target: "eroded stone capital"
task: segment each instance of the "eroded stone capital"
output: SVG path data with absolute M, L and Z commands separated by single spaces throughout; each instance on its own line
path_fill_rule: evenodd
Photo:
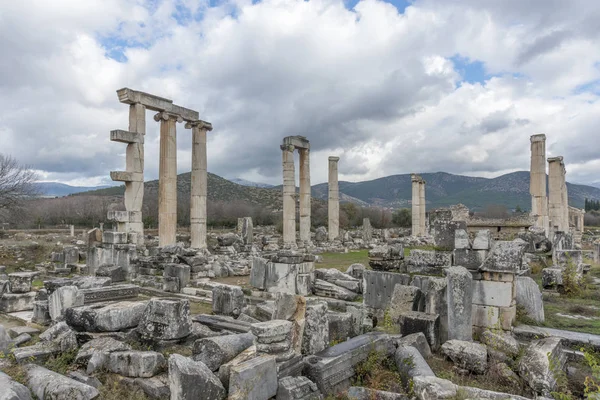
M 178 114 L 174 114 L 169 112 L 164 111 L 158 113 L 154 116 L 154 120 L 158 122 L 162 120 L 166 121 L 170 119 L 173 119 L 180 123 L 184 121 L 183 120 L 182 116 Z
M 205 121 L 199 120 L 195 121 L 190 121 L 185 124 L 185 128 L 188 129 L 196 128 L 203 129 L 207 131 L 212 131 L 213 128 L 211 123 Z
M 329 156 L 328 160 L 331 161 L 338 162 L 340 158 L 341 157 L 333 156 Z
M 536 134 L 531 136 L 530 137 L 530 141 L 531 143 L 536 142 L 545 141 L 546 139 L 546 135 L 544 134 Z
M 282 151 L 286 151 L 293 152 L 295 150 L 295 146 L 291 145 L 282 144 L 281 146 L 280 144 L 280 148 Z

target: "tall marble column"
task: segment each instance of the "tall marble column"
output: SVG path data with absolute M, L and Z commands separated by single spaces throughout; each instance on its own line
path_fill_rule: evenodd
M 310 150 L 305 148 L 299 148 L 299 162 L 300 166 L 299 171 L 299 177 L 300 183 L 299 192 L 299 212 L 300 228 L 299 226 L 300 242 L 309 243 L 311 239 L 311 234 L 310 230 L 311 226 L 311 195 L 310 172 Z
M 564 228 L 565 232 L 569 232 L 570 228 L 569 221 L 569 212 L 568 195 L 568 191 L 566 183 L 566 170 L 564 162 L 562 164 L 562 177 L 561 181 L 562 185 L 561 193 L 562 197 L 562 202 L 561 200 L 562 207 L 561 209 L 563 213 Z
M 563 209 L 564 193 L 566 193 L 566 189 L 564 183 L 564 169 L 563 156 L 548 158 L 548 171 L 549 175 L 548 179 L 549 187 L 548 205 L 549 217 L 552 230 L 556 227 L 557 230 L 562 231 L 568 230 L 568 217 L 565 222 L 565 213 Z
M 328 160 L 329 161 L 328 190 L 328 230 L 329 240 L 332 241 L 338 239 L 339 235 L 339 194 L 338 171 L 338 165 L 339 157 L 330 156 Z
M 141 179 L 138 181 L 126 182 L 126 188 L 124 198 L 125 210 L 130 211 L 129 216 L 129 231 L 137 233 L 137 244 L 144 245 L 142 213 L 144 190 L 144 182 L 143 178 L 144 166 L 144 139 L 146 128 L 145 114 L 146 108 L 141 104 L 137 103 L 130 105 L 129 118 L 129 131 L 134 132 L 140 135 L 138 141 L 127 145 L 126 154 L 127 171 L 132 171 L 141 175 Z
M 155 115 L 155 120 L 160 122 L 160 145 L 159 168 L 159 194 L 158 198 L 159 214 L 159 247 L 176 244 L 177 210 L 177 162 L 176 129 L 176 123 L 183 121 L 179 115 L 162 112 Z
M 421 236 L 421 227 L 420 218 L 421 212 L 420 201 L 421 197 L 420 192 L 420 177 L 415 174 L 411 174 L 412 190 L 412 228 L 411 232 L 413 236 Z
M 548 233 L 549 227 L 548 206 L 548 202 L 546 186 L 547 186 L 546 169 L 546 159 L 545 154 L 546 136 L 543 134 L 539 134 L 530 136 L 531 148 L 530 181 L 530 191 L 532 203 L 531 210 L 531 214 L 535 219 L 535 226 L 542 228 Z
M 426 211 L 425 188 L 425 180 L 421 179 L 419 187 L 419 227 L 420 235 L 425 235 L 426 231 Z
M 207 247 L 206 237 L 207 233 L 207 136 L 207 131 L 212 130 L 212 126 L 202 121 L 186 123 L 186 128 L 192 128 L 192 160 L 191 181 L 190 224 L 191 248 L 204 249 Z
M 295 193 L 295 174 L 293 152 L 295 147 L 288 145 L 281 145 L 283 170 L 283 240 L 284 244 L 291 245 L 296 243 Z

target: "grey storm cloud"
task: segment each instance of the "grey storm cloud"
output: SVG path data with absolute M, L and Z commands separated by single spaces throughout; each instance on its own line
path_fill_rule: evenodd
M 416 0 L 401 14 L 390 4 L 375 0 L 362 0 L 350 11 L 341 0 L 282 1 L 266 0 L 254 4 L 231 0 L 212 7 L 198 1 L 87 0 L 72 8 L 66 0 L 32 2 L 10 2 L 0 6 L 0 44 L 8 57 L 0 58 L 0 149 L 43 172 L 46 179 L 89 184 L 107 183 L 109 170 L 124 169 L 124 145 L 108 141 L 111 129 L 127 129 L 127 106 L 118 102 L 115 90 L 125 86 L 173 99 L 177 104 L 200 111 L 200 117 L 215 125 L 208 137 L 208 170 L 221 175 L 277 183 L 281 181 L 281 138 L 290 135 L 304 135 L 311 141 L 311 180 L 316 183 L 327 180 L 327 155 L 340 155 L 340 180 L 364 180 L 398 173 L 440 171 L 463 173 L 479 171 L 488 175 L 514 169 L 528 169 L 529 135 L 544 132 L 549 138 L 549 150 L 580 166 L 571 169 L 575 178 L 588 179 L 599 157 L 586 143 L 593 141 L 600 118 L 598 93 L 575 90 L 600 78 L 598 51 L 590 51 L 600 32 L 594 16 L 600 16 L 600 3 L 592 0 L 479 1 Z M 153 180 L 158 174 L 158 125 L 147 112 L 145 177 Z M 483 63 L 488 77 L 479 83 L 462 82 L 451 58 L 456 55 Z M 179 171 L 183 173 L 190 164 L 191 132 L 178 124 Z M 189 15 L 202 15 L 196 20 L 176 21 L 176 7 L 189 7 Z

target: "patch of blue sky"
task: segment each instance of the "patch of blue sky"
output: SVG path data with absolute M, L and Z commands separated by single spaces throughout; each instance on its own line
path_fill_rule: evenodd
M 460 75 L 462 79 L 461 82 L 476 83 L 483 83 L 492 76 L 485 71 L 485 66 L 481 61 L 477 60 L 472 60 L 467 57 L 464 57 L 457 54 L 450 58 L 454 65 L 456 70 Z
M 382 0 L 393 5 L 397 8 L 399 13 L 404 13 L 405 9 L 409 6 L 411 5 L 412 1 L 406 0 Z M 357 5 L 360 0 L 343 0 L 345 5 L 347 9 L 352 9 Z

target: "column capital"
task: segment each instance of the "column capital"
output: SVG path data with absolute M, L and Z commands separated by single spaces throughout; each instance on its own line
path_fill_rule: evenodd
M 177 121 L 175 122 L 183 122 L 183 119 L 181 115 L 168 112 L 164 111 L 158 113 L 154 116 L 154 120 L 158 122 L 158 121 L 162 120 L 166 121 L 170 119 L 173 119 Z
M 530 136 L 530 141 L 531 143 L 545 141 L 546 139 L 546 135 L 544 134 L 537 134 Z
M 282 151 L 286 151 L 293 152 L 295 150 L 295 146 L 291 145 L 283 144 L 279 146 Z
M 341 157 L 333 156 L 329 156 L 328 160 L 331 161 L 338 162 L 340 158 Z
M 208 122 L 202 120 L 198 120 L 196 121 L 190 121 L 185 124 L 185 128 L 188 129 L 196 128 L 203 129 L 207 131 L 212 131 L 213 129 L 212 124 Z

